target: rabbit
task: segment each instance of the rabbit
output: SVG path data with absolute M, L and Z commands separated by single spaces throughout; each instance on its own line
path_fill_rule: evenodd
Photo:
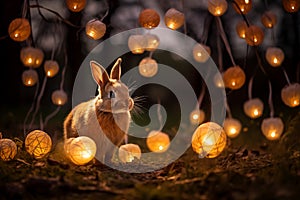
M 97 84 L 99 93 L 96 97 L 86 102 L 80 104 L 73 108 L 64 121 L 64 138 L 65 142 L 70 138 L 77 137 L 79 136 L 78 132 L 83 133 L 88 133 L 99 134 L 93 139 L 97 138 L 97 159 L 104 164 L 112 161 L 113 156 L 115 149 L 125 141 L 127 141 L 127 133 L 131 120 L 130 112 L 134 106 L 134 101 L 129 95 L 128 87 L 120 81 L 121 71 L 121 58 L 119 58 L 114 65 L 109 76 L 105 69 L 95 61 L 91 61 L 90 65 L 93 78 Z

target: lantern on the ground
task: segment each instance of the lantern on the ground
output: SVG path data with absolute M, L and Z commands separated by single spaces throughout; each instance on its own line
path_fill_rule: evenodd
M 222 15 L 227 11 L 228 5 L 226 0 L 208 0 L 208 10 L 212 15 L 216 16 L 220 16 Z
M 25 86 L 33 86 L 37 83 L 38 79 L 38 75 L 36 71 L 32 69 L 27 69 L 29 70 L 25 70 L 22 74 L 22 81 Z
M 233 4 L 234 10 L 239 14 L 247 14 L 252 8 L 252 0 L 235 0 L 236 4 L 234 2 Z
M 130 50 L 133 54 L 140 54 L 144 53 L 145 49 L 145 48 L 147 44 L 146 38 L 142 35 L 131 35 L 128 39 L 128 46 Z
M 158 131 L 151 131 L 148 135 L 146 141 L 146 143 L 151 152 L 161 153 L 164 152 L 169 148 L 170 142 L 169 136 L 165 133 Z
M 285 104 L 290 107 L 295 107 L 300 105 L 300 84 L 298 83 L 294 83 L 292 84 L 286 85 L 281 91 L 281 98 L 284 103 Z
M 195 125 L 199 125 L 200 124 L 204 121 L 205 117 L 205 113 L 204 111 L 200 109 L 195 109 L 197 110 L 193 110 L 190 114 L 190 120 L 191 124 Z
M 128 162 L 132 162 L 135 159 L 140 159 L 141 157 L 141 150 L 139 146 L 135 144 L 125 144 L 120 146 L 118 154 L 119 156 L 120 161 L 124 163 Z
M 139 66 L 139 72 L 142 76 L 147 77 L 152 77 L 157 74 L 158 69 L 158 65 L 156 61 L 156 60 L 153 59 L 149 57 L 145 57 L 147 58 L 144 58 L 140 61 Z
M 0 132 L 0 158 L 4 161 L 9 161 L 13 159 L 17 153 L 17 147 L 15 143 L 15 142 L 10 139 L 2 139 L 2 135 Z
M 281 119 L 276 117 L 277 118 L 270 117 L 272 118 L 268 118 L 264 119 L 261 125 L 261 129 L 265 137 L 269 140 L 275 140 L 279 139 L 282 134 L 284 129 L 284 125 Z
M 287 12 L 294 13 L 299 11 L 300 5 L 300 1 L 298 0 L 282 0 L 282 3 L 284 8 Z
M 146 43 L 145 50 L 148 51 L 155 51 L 158 47 L 160 43 L 160 41 L 157 35 L 151 34 L 146 34 L 145 36 L 144 34 L 145 41 L 146 39 Z
M 68 97 L 67 99 L 67 94 L 62 90 L 57 90 L 53 92 L 51 97 L 53 104 L 60 106 L 64 105 L 67 101 Z
M 30 24 L 28 20 L 24 18 L 16 18 L 9 24 L 8 33 L 11 39 L 12 39 L 15 41 L 20 42 L 24 41 L 29 37 L 31 33 L 31 29 Z
M 276 25 L 277 21 L 277 18 L 275 14 L 271 11 L 267 11 L 262 15 L 261 20 L 262 24 L 267 28 L 272 28 Z
M 224 126 L 225 133 L 226 133 L 228 137 L 233 138 L 237 137 L 239 134 L 241 130 L 242 126 L 241 122 L 239 120 L 232 118 L 226 118 L 224 121 L 223 128 Z
M 47 154 L 49 153 L 52 147 L 52 141 L 50 137 L 46 132 L 39 130 L 34 130 L 27 135 L 25 141 L 25 147 L 27 152 L 35 158 L 38 159 L 42 158 Z
M 155 10 L 151 9 L 145 9 L 141 11 L 139 17 L 139 22 L 141 26 L 147 29 L 151 29 L 157 27 L 159 25 L 160 21 L 160 17 L 158 13 Z
M 206 62 L 209 58 L 211 53 L 211 51 L 210 47 L 203 44 L 198 43 L 194 45 L 193 50 L 193 56 L 196 61 L 202 63 Z
M 245 35 L 245 39 L 248 45 L 252 46 L 256 46 L 261 44 L 262 43 L 264 38 L 264 34 L 263 30 L 259 27 L 254 25 L 251 25 L 251 26 L 247 28 Z
M 236 31 L 239 37 L 243 39 L 245 39 L 246 35 L 245 36 L 246 32 L 246 31 L 248 27 L 246 22 L 244 21 L 239 21 L 236 26 Z
M 173 30 L 175 30 L 179 28 L 184 24 L 185 18 L 184 14 L 181 12 L 173 8 L 171 8 L 165 13 L 164 20 L 167 27 Z
M 31 47 L 29 46 L 30 47 L 25 47 L 21 49 L 20 56 L 20 58 L 23 64 L 27 67 L 38 68 L 42 63 L 44 58 L 44 54 L 42 50 L 38 48 Z
M 106 25 L 102 22 L 101 21 L 96 19 L 91 19 L 86 25 L 86 26 L 85 30 L 87 35 L 91 38 L 95 40 L 97 40 L 103 37 L 106 31 Z
M 47 77 L 53 77 L 57 74 L 59 70 L 59 66 L 57 62 L 54 60 L 46 60 L 44 64 L 44 70 Z
M 246 78 L 244 71 L 238 66 L 234 66 L 229 68 L 224 72 L 223 77 L 223 79 L 225 86 L 226 87 L 231 89 L 234 90 L 241 88 L 244 85 Z
M 66 0 L 66 2 L 68 9 L 72 11 L 73 12 L 79 12 L 85 8 L 86 4 L 86 0 Z
M 90 138 L 86 136 L 81 136 L 74 138 L 70 138 L 65 141 L 64 149 L 65 151 L 66 156 L 75 164 L 78 165 L 84 165 L 88 163 L 95 157 L 97 149 L 96 143 Z
M 283 51 L 279 48 L 275 47 L 269 47 L 266 52 L 266 56 L 265 54 L 266 59 L 271 66 L 276 67 L 280 66 L 281 65 L 283 61 L 285 56 Z
M 222 127 L 219 125 L 213 122 L 208 122 L 200 125 L 195 131 L 192 137 L 192 147 L 195 152 L 202 158 L 205 157 L 210 158 L 214 158 L 218 156 L 224 149 L 226 145 L 226 140 L 227 138 L 225 133 Z
M 263 113 L 264 106 L 262 101 L 260 99 L 256 98 L 252 99 L 250 99 L 244 103 L 243 108 L 246 115 L 253 119 L 260 117 Z

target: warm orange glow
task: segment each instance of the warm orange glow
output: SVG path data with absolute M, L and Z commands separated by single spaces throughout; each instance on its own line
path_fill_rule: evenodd
M 263 113 L 263 109 L 264 107 L 263 103 L 260 99 L 256 98 L 252 99 L 251 99 L 245 102 L 243 107 L 244 109 L 245 114 L 249 117 L 253 119 L 260 117 Z
M 25 141 L 25 147 L 27 152 L 35 158 L 38 159 L 40 159 L 46 156 L 50 151 L 52 147 L 52 142 L 51 138 L 46 132 L 39 130 L 34 130 L 27 135 Z
M 148 136 L 146 142 L 148 147 L 152 152 L 161 153 L 167 151 L 168 147 L 169 149 L 170 141 L 169 136 L 165 133 L 158 131 L 151 131 Z
M 281 134 L 282 134 L 284 129 L 284 125 L 281 119 L 282 118 L 271 118 L 273 117 L 264 119 L 261 125 L 261 129 L 265 137 L 269 140 L 276 140 L 280 138 Z
M 204 121 L 205 117 L 205 113 L 204 111 L 200 109 L 201 110 L 195 109 L 197 110 L 193 110 L 190 114 L 190 120 L 191 124 L 196 125 L 200 124 Z
M 291 83 L 293 84 L 286 85 L 281 91 L 281 98 L 285 105 L 289 106 L 290 107 L 296 107 L 300 105 L 300 84 L 298 83 Z
M 239 89 L 244 85 L 246 78 L 244 71 L 238 66 L 234 66 L 229 68 L 224 72 L 223 77 L 223 78 L 225 86 L 226 87 L 234 90 Z

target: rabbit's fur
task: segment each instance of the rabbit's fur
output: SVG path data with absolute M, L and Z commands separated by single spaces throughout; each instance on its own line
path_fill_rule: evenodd
M 101 65 L 94 61 L 90 62 L 91 71 L 94 79 L 98 85 L 99 89 L 99 94 L 95 98 L 80 104 L 73 108 L 73 109 L 66 118 L 64 122 L 64 138 L 66 142 L 68 138 L 70 138 L 79 136 L 78 132 L 83 133 L 90 133 L 97 134 L 97 150 L 97 159 L 102 162 L 110 162 L 116 146 L 120 146 L 125 139 L 127 139 L 127 133 L 131 119 L 130 112 L 134 105 L 133 99 L 129 96 L 129 92 L 127 86 L 120 81 L 121 69 L 121 59 L 119 58 L 116 62 L 111 71 L 110 78 L 105 70 Z

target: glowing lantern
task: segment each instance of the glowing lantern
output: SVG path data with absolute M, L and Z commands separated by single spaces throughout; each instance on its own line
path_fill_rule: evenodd
M 46 74 L 47 77 L 53 77 L 57 74 L 59 70 L 59 66 L 57 62 L 54 60 L 47 60 L 46 62 L 45 60 L 44 66 L 44 70 Z
M 279 139 L 282 134 L 284 129 L 284 125 L 281 119 L 282 118 L 266 118 L 268 119 L 264 119 L 261 125 L 261 129 L 263 133 L 268 140 L 275 140 Z
M 121 146 L 120 145 L 119 152 L 119 159 L 124 163 L 128 162 L 132 162 L 135 158 L 140 159 L 141 157 L 141 150 L 139 146 L 135 144 L 126 144 Z
M 8 33 L 11 39 L 12 39 L 15 41 L 20 42 L 24 41 L 29 37 L 31 33 L 31 29 L 30 24 L 28 20 L 24 18 L 16 18 L 9 24 Z
M 148 136 L 146 140 L 146 143 L 149 149 L 153 152 L 160 153 L 164 152 L 169 148 L 170 142 L 169 136 L 165 133 L 158 131 L 151 131 Z
M 198 43 L 194 45 L 193 50 L 193 56 L 196 61 L 202 63 L 206 62 L 209 58 L 211 53 L 211 51 L 210 47 L 203 44 Z
M 2 139 L 2 135 L 0 132 L 0 158 L 4 161 L 9 161 L 13 159 L 17 153 L 17 147 L 15 143 L 15 142 L 10 139 Z
M 91 38 L 95 40 L 97 40 L 103 37 L 106 31 L 106 25 L 102 22 L 100 20 L 94 19 L 92 20 L 90 20 L 86 25 L 86 34 Z
M 38 75 L 36 71 L 32 69 L 27 69 L 29 70 L 25 70 L 22 75 L 22 81 L 25 86 L 33 86 L 37 83 L 38 79 Z
M 226 133 L 228 137 L 233 138 L 234 138 L 238 136 L 241 130 L 242 126 L 239 120 L 232 118 L 226 118 L 223 125 L 225 132 Z
M 139 22 L 141 26 L 145 28 L 150 29 L 154 28 L 158 26 L 160 22 L 160 17 L 158 13 L 155 10 L 151 9 L 145 9 L 140 13 L 139 18 Z
M 27 135 L 25 141 L 25 147 L 27 152 L 35 158 L 38 159 L 42 158 L 47 154 L 50 152 L 52 145 L 52 141 L 49 135 L 43 131 L 39 130 L 34 130 Z
M 234 66 L 229 68 L 224 72 L 223 76 L 223 80 L 224 80 L 225 87 L 235 90 L 240 88 L 244 85 L 246 78 L 244 71 L 238 66 Z
M 260 45 L 263 41 L 264 37 L 264 33 L 263 31 L 260 27 L 253 25 L 251 25 L 251 26 L 247 28 L 245 35 L 245 37 L 247 44 L 251 46 L 255 46 Z
M 53 92 L 51 97 L 53 104 L 60 106 L 64 105 L 67 101 L 67 94 L 62 90 L 57 90 Z
M 66 0 L 66 2 L 68 9 L 72 11 L 73 12 L 79 12 L 84 9 L 86 4 L 86 0 Z
M 145 41 L 146 39 L 146 43 L 145 50 L 148 51 L 155 51 L 158 47 L 160 43 L 160 41 L 157 35 L 151 34 L 146 34 L 145 36 L 144 34 Z
M 245 102 L 243 107 L 244 109 L 245 114 L 251 118 L 254 119 L 260 117 L 262 115 L 264 106 L 262 101 L 260 99 L 256 98 L 252 99 L 251 99 Z
M 239 37 L 243 39 L 245 39 L 246 35 L 246 31 L 248 27 L 246 22 L 244 21 L 239 21 L 236 26 L 236 31 Z
M 298 12 L 300 7 L 300 1 L 298 0 L 282 0 L 282 2 L 283 6 L 286 11 L 291 13 Z
M 190 114 L 190 120 L 191 124 L 195 125 L 199 125 L 200 124 L 204 121 L 205 117 L 205 113 L 204 111 L 200 109 L 201 110 L 196 109 L 198 110 L 193 110 Z
M 128 39 L 128 46 L 130 50 L 133 54 L 142 54 L 145 50 L 145 48 L 147 44 L 146 38 L 142 35 L 131 35 Z
M 156 60 L 153 59 L 149 57 L 145 57 L 147 58 L 144 58 L 140 61 L 139 66 L 139 72 L 142 76 L 147 77 L 152 77 L 157 74 L 158 69 L 158 65 L 156 61 Z
M 269 11 L 267 11 L 262 15 L 261 20 L 262 24 L 267 28 L 272 28 L 276 25 L 277 21 L 277 17 L 276 16 L 273 12 Z
M 294 84 L 286 85 L 281 91 L 281 96 L 282 100 L 287 106 L 291 107 L 295 107 L 300 105 L 300 84 L 298 83 L 292 83 Z
M 80 136 L 76 138 L 70 138 L 65 141 L 64 149 L 67 156 L 74 164 L 79 165 L 84 165 L 91 161 L 95 156 L 96 155 L 97 147 L 95 142 L 90 138 L 86 136 Z
M 235 10 L 238 14 L 241 14 L 242 11 L 242 14 L 246 14 L 251 10 L 252 6 L 252 0 L 235 0 L 236 4 L 234 2 L 233 6 Z
M 266 59 L 271 66 L 276 67 L 280 66 L 281 65 L 283 61 L 285 56 L 284 57 L 284 53 L 280 48 L 274 47 L 269 47 L 266 52 Z
M 23 49 L 22 47 L 20 54 L 20 58 L 23 64 L 27 67 L 38 68 L 42 63 L 44 58 L 44 54 L 42 50 L 38 48 L 28 47 L 24 47 Z
M 224 84 L 222 76 L 224 75 L 216 74 L 215 73 L 214 80 L 215 86 L 219 88 L 224 88 Z
M 165 13 L 164 20 L 167 27 L 173 30 L 175 30 L 179 28 L 184 24 L 185 18 L 184 14 L 181 12 L 173 8 L 171 8 Z
M 216 16 L 220 16 L 222 15 L 227 11 L 228 5 L 226 0 L 208 0 L 208 10 L 212 15 Z
M 213 122 L 208 122 L 200 125 L 195 131 L 192 137 L 192 147 L 195 152 L 202 158 L 204 157 L 211 158 L 217 157 L 224 149 L 226 145 L 226 140 L 227 138 L 225 133 L 222 127 L 219 125 Z

